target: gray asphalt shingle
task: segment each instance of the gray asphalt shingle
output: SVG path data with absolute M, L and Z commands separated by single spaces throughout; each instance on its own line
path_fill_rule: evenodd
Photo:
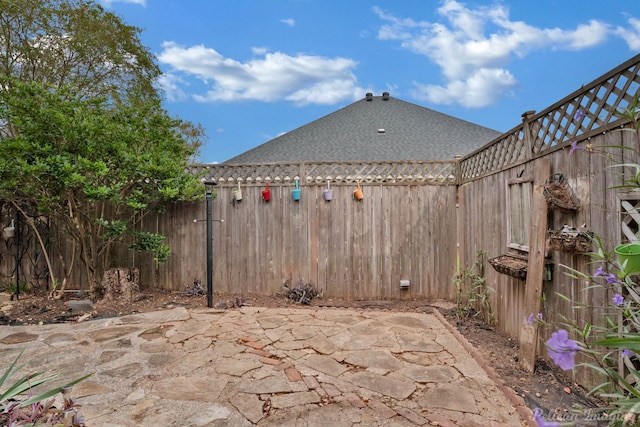
M 456 155 L 465 155 L 494 139 L 502 133 L 433 110 L 385 95 L 366 97 L 334 112 L 269 141 L 228 160 L 225 164 L 267 163 L 276 162 L 318 162 L 408 160 L 451 160 Z

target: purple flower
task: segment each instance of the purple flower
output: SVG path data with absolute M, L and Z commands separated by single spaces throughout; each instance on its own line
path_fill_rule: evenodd
M 605 276 L 608 274 L 601 265 L 597 270 L 595 274 L 594 273 L 594 277 Z
M 621 353 L 621 357 L 632 357 L 637 356 L 634 352 L 628 349 L 624 349 Z
M 526 322 L 527 326 L 537 321 L 541 321 L 543 317 L 542 313 L 539 313 L 534 317 L 533 313 L 532 315 L 531 313 L 528 317 Z
M 569 154 L 572 154 L 574 151 L 581 150 L 584 148 L 577 145 L 577 141 L 573 141 L 570 149 Z
M 574 117 L 574 121 L 577 121 L 585 117 L 586 117 L 586 115 L 582 110 L 578 109 L 575 114 Z
M 612 299 L 614 304 L 619 307 L 620 306 L 624 303 L 624 297 L 618 293 L 616 293 L 613 297 Z
M 547 421 L 544 419 L 542 411 L 538 408 L 534 408 L 534 418 L 536 422 L 538 427 L 560 427 L 560 423 Z
M 581 349 L 577 342 L 568 338 L 568 332 L 562 329 L 553 333 L 550 339 L 546 343 L 548 349 L 548 353 L 550 357 L 558 366 L 564 370 L 569 370 L 573 369 L 575 364 L 574 359 L 576 352 Z
M 606 278 L 606 284 L 609 285 L 616 284 L 620 282 L 618 281 L 613 273 L 610 273 Z
M 604 271 L 603 267 L 599 267 L 594 275 L 594 277 L 598 277 L 602 276 L 605 277 L 606 283 L 608 285 L 610 285 L 620 283 L 617 279 L 614 273 L 609 273 L 605 271 Z
M 531 325 L 534 321 L 534 315 L 532 314 L 530 314 L 527 319 L 526 323 L 527 325 Z

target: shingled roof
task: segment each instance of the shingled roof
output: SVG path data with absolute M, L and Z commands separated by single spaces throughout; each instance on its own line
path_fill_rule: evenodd
M 452 160 L 454 156 L 467 154 L 497 137 L 502 133 L 445 114 L 391 97 L 386 91 L 382 96 L 374 96 L 368 92 L 364 98 L 334 112 L 269 141 L 228 160 L 225 164 L 288 162 L 422 160 Z

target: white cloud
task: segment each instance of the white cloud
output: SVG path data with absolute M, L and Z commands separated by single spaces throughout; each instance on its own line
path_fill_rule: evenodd
M 412 36 L 411 30 L 425 26 L 425 23 L 421 24 L 409 18 L 401 19 L 387 13 L 379 7 L 374 7 L 373 9 L 376 14 L 382 19 L 389 22 L 389 24 L 383 26 L 379 29 L 378 38 L 382 40 L 402 40 L 411 38 Z
M 264 47 L 252 47 L 251 49 L 254 54 L 259 55 L 264 55 L 268 52 L 268 48 Z
M 634 18 L 628 18 L 629 28 L 618 26 L 615 31 L 616 34 L 625 40 L 631 50 L 640 51 L 640 19 Z
M 172 102 L 187 100 L 187 96 L 180 86 L 186 84 L 183 79 L 174 74 L 166 73 L 160 76 L 157 82 L 161 89 L 164 93 L 167 99 Z
M 118 2 L 122 3 L 126 3 L 137 4 L 142 6 L 146 6 L 146 0 L 101 0 L 101 2 L 105 7 L 110 8 L 114 3 L 118 3 Z
M 291 27 L 295 26 L 296 24 L 296 23 L 295 19 L 290 18 L 286 19 L 282 19 L 279 21 Z
M 164 42 L 162 51 L 158 56 L 159 61 L 172 67 L 171 73 L 197 77 L 212 88 L 205 94 L 192 95 L 195 99 L 201 102 L 256 100 L 266 102 L 272 102 L 285 99 L 301 105 L 308 104 L 333 104 L 349 99 L 356 99 L 364 93 L 357 85 L 357 80 L 352 71 L 357 63 L 349 58 L 330 58 L 301 54 L 293 56 L 280 52 L 264 52 L 258 49 L 252 51 L 260 57 L 244 62 L 225 57 L 215 50 L 201 45 L 184 47 L 172 42 Z
M 517 82 L 515 78 L 508 70 L 502 69 L 497 69 L 482 68 L 464 80 L 458 80 L 450 81 L 445 87 L 434 85 L 425 85 L 416 83 L 416 88 L 412 93 L 416 98 L 426 100 L 438 104 L 450 105 L 456 103 L 469 108 L 476 108 L 485 107 L 493 103 L 497 95 L 503 95 L 517 86 Z
M 403 48 L 415 53 L 426 56 L 439 66 L 446 82 L 443 86 L 416 84 L 416 93 L 422 98 L 435 103 L 456 103 L 469 107 L 480 107 L 490 105 L 518 84 L 515 76 L 506 68 L 515 58 L 526 56 L 529 52 L 539 49 L 570 50 L 582 50 L 603 43 L 613 31 L 608 24 L 595 20 L 579 25 L 575 29 L 539 28 L 520 21 L 511 21 L 508 9 L 500 4 L 472 8 L 455 0 L 444 0 L 436 11 L 442 19 L 435 23 L 398 18 L 375 7 L 374 12 L 385 22 L 379 29 L 378 38 L 382 40 L 397 40 Z M 637 40 L 631 36 L 627 40 L 630 46 Z M 640 31 L 636 27 L 636 37 L 640 40 Z
M 575 30 L 569 31 L 555 28 L 553 29 L 546 29 L 542 32 L 546 38 L 541 39 L 545 44 L 557 49 L 578 50 L 582 50 L 604 43 L 610 33 L 610 25 L 595 20 L 590 20 L 588 24 L 581 24 L 577 26 Z
M 295 102 L 297 104 L 324 104 L 328 105 L 335 104 L 339 100 L 352 99 L 361 98 L 365 92 L 361 89 L 355 87 L 353 79 L 347 78 L 341 78 L 339 75 L 335 80 L 321 81 L 295 91 L 286 97 L 287 100 Z

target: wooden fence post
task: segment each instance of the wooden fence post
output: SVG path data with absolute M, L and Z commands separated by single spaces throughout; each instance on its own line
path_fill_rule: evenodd
M 526 160 L 531 160 L 533 153 L 532 137 L 530 125 L 530 118 L 535 114 L 535 110 L 530 110 L 525 112 L 521 114 L 523 125 L 523 135 L 526 152 L 525 156 Z
M 546 235 L 547 225 L 547 204 L 543 193 L 545 181 L 550 174 L 551 162 L 548 156 L 535 161 L 530 232 L 529 251 L 525 295 L 525 316 L 533 315 L 534 320 L 541 309 L 541 300 L 544 276 Z M 538 335 L 538 325 L 536 321 L 528 322 L 524 317 L 520 331 L 520 355 L 519 360 L 521 367 L 529 372 L 534 373 Z

